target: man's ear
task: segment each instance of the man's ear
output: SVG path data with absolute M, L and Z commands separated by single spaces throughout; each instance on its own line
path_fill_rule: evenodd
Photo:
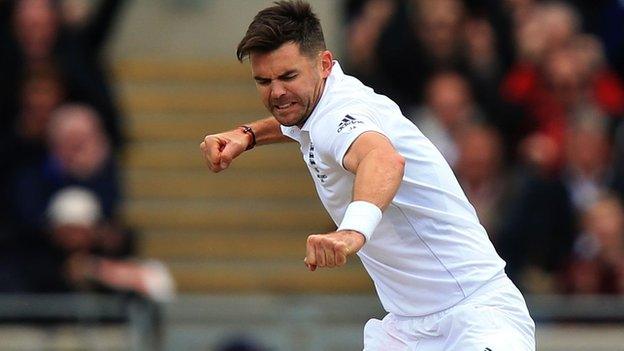
M 327 50 L 320 52 L 321 64 L 321 74 L 322 78 L 326 78 L 330 75 L 333 65 L 333 56 L 331 52 Z

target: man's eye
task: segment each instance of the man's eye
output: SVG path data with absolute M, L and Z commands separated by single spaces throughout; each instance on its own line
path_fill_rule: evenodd
M 283 80 L 289 81 L 294 79 L 298 76 L 295 74 L 291 75 L 290 75 L 283 78 Z
M 256 83 L 259 85 L 265 86 L 269 84 L 271 82 L 267 80 L 256 80 Z

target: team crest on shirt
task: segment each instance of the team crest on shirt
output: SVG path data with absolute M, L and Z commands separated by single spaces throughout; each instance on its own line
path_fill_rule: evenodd
M 351 131 L 356 128 L 357 123 L 358 124 L 362 124 L 363 122 L 347 114 L 342 120 L 339 124 L 338 127 L 337 132 L 339 133 L 346 129 L 348 130 L 346 131 Z

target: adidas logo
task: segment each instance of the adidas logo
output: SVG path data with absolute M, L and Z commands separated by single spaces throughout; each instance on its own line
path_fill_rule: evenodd
M 338 126 L 337 132 L 339 133 L 345 128 L 351 125 L 362 123 L 364 122 L 360 121 L 353 117 L 349 115 L 346 115 L 342 120 Z

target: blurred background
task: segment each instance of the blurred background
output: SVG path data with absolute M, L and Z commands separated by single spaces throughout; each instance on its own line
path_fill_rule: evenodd
M 335 228 L 318 200 L 297 147 L 282 145 L 264 147 L 244 155 L 225 173 L 209 174 L 197 146 L 205 136 L 267 115 L 256 94 L 248 63 L 238 64 L 233 51 L 255 13 L 272 2 L 245 0 L 0 0 L 0 329 L 0 350 L 361 350 L 363 326 L 367 319 L 384 316 L 369 279 L 356 257 L 344 268 L 307 273 L 302 262 L 306 236 Z M 436 145 L 450 163 L 501 256 L 507 261 L 507 273 L 524 293 L 537 324 L 538 350 L 624 350 L 624 55 L 624 2 L 617 0 L 577 1 L 489 0 L 311 0 L 314 9 L 321 19 L 328 45 L 347 72 L 395 100 L 405 115 Z

